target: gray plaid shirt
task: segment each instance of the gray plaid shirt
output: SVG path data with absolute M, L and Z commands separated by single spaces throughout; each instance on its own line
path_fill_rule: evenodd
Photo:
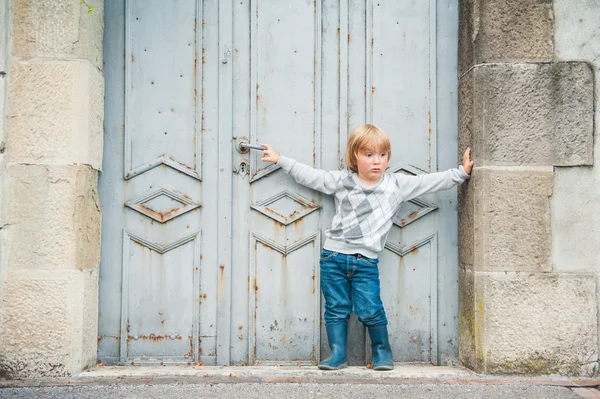
M 277 164 L 300 184 L 327 194 L 333 194 L 335 199 L 335 215 L 332 221 L 331 228 L 325 231 L 326 240 L 323 248 L 336 252 L 347 254 L 359 253 L 367 257 L 376 258 L 383 249 L 395 215 L 398 211 L 402 203 L 418 196 L 452 188 L 469 177 L 462 166 L 442 172 L 412 176 L 401 173 L 390 174 L 386 172 L 376 185 L 366 188 L 360 181 L 357 174 L 350 171 L 325 171 L 316 169 L 281 155 Z

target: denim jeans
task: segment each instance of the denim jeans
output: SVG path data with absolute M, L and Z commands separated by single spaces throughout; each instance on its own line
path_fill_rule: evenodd
M 352 310 L 353 310 L 363 324 L 369 326 L 387 324 L 387 320 L 380 296 L 380 284 L 378 266 L 378 259 L 368 258 L 359 254 L 347 255 L 326 250 L 322 250 L 320 265 L 321 287 L 325 302 L 325 308 L 324 319 L 327 324 L 346 323 Z

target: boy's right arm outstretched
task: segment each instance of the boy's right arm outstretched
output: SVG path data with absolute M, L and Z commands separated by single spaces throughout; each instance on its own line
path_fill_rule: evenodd
M 328 194 L 333 194 L 336 190 L 341 173 L 340 171 L 330 171 L 318 170 L 286 157 L 279 154 L 273 148 L 266 144 L 261 144 L 267 149 L 262 152 L 262 161 L 275 163 L 281 167 L 285 173 L 289 174 L 294 178 L 296 182 L 312 189 Z

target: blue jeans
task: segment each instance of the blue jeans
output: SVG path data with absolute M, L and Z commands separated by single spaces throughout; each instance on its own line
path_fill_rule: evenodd
M 366 326 L 387 325 L 387 320 L 380 296 L 380 284 L 378 266 L 378 259 L 368 258 L 359 254 L 347 255 L 326 250 L 322 250 L 320 264 L 321 287 L 325 302 L 324 320 L 327 324 L 346 323 L 353 309 L 360 321 Z

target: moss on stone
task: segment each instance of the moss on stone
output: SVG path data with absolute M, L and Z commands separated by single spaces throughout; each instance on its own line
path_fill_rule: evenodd
M 486 369 L 487 373 L 492 374 L 511 374 L 536 376 L 554 374 L 559 374 L 573 376 L 581 376 L 584 364 L 576 361 L 566 361 L 562 360 L 555 354 L 543 356 L 535 354 L 525 359 L 507 360 L 498 363 L 488 362 Z

